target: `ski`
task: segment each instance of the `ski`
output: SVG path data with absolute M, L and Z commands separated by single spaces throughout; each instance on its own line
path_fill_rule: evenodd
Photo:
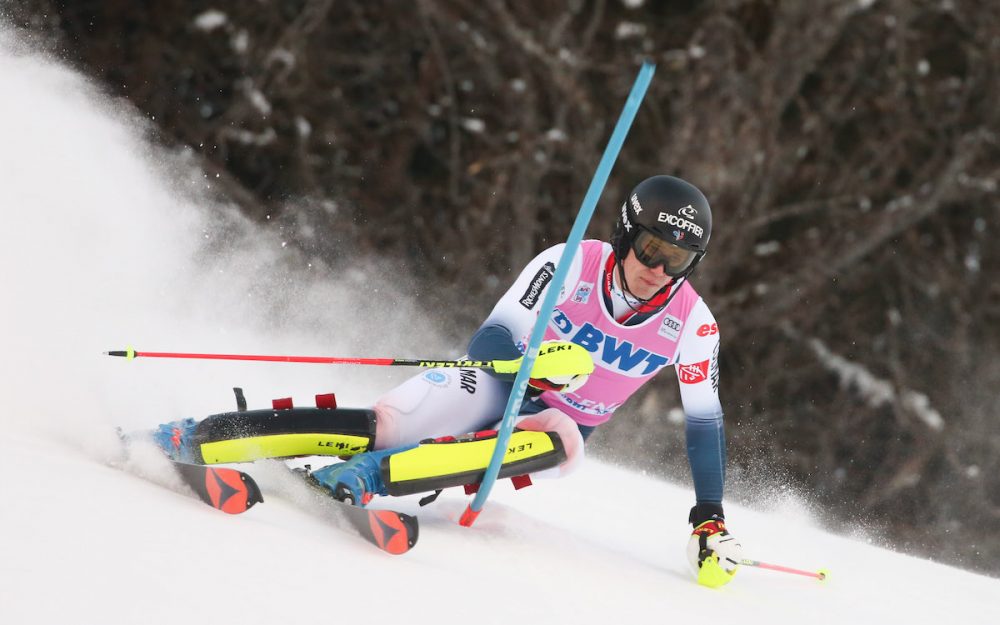
M 205 503 L 228 514 L 238 514 L 244 512 L 263 499 L 260 489 L 252 477 L 245 473 L 235 469 L 186 463 L 170 460 L 177 473 L 183 480 L 198 496 Z
M 404 554 L 416 545 L 419 533 L 419 524 L 416 516 L 386 509 L 372 509 L 360 507 L 335 499 L 327 488 L 323 486 L 305 469 L 292 469 L 293 473 L 301 477 L 309 486 L 322 495 L 328 509 L 338 518 L 343 520 L 363 538 L 385 552 L 394 555 Z
M 194 492 L 203 502 L 217 509 L 230 514 L 238 514 L 244 512 L 257 503 L 262 503 L 263 499 L 260 488 L 251 476 L 235 469 L 182 462 L 167 457 L 175 472 Z M 122 447 L 122 463 L 124 464 L 130 453 L 130 437 L 126 435 L 121 427 L 117 427 L 116 432 Z

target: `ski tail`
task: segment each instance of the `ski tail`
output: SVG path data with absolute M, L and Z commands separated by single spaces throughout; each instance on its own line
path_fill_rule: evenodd
M 410 550 L 416 543 L 418 537 L 419 529 L 417 518 L 414 516 L 390 510 L 373 510 L 354 508 L 365 514 L 367 525 L 351 521 L 362 535 L 382 550 L 393 555 L 400 555 Z
M 244 512 L 263 499 L 260 489 L 252 477 L 245 473 L 232 468 L 215 467 L 171 461 L 178 474 L 194 491 L 202 501 L 215 508 L 229 514 L 238 514 Z

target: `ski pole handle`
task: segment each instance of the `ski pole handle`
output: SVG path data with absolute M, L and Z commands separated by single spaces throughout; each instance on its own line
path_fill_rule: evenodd
M 753 567 L 809 577 L 822 581 L 826 581 L 829 576 L 829 571 L 825 569 L 813 572 L 759 561 L 750 559 L 742 559 L 740 562 L 741 565 Z
M 515 373 L 520 363 L 520 359 L 510 361 L 500 360 L 487 361 L 477 360 L 449 360 L 381 358 L 320 357 L 308 356 L 227 354 L 156 352 L 136 351 L 132 346 L 124 350 L 106 351 L 106 355 L 126 358 L 130 360 L 137 358 L 158 358 L 193 359 L 255 361 L 308 363 L 315 364 L 347 364 L 385 366 L 410 366 L 426 368 L 437 368 L 446 367 L 491 369 L 499 373 Z

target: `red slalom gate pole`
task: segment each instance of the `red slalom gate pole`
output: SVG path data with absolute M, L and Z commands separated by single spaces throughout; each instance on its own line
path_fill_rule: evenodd
M 743 559 L 740 563 L 741 565 L 754 567 L 763 569 L 809 577 L 822 581 L 826 581 L 829 576 L 829 571 L 825 569 L 817 571 L 808 571 L 749 559 Z

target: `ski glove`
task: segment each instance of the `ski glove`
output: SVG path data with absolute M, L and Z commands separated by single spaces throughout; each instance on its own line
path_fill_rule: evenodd
M 529 385 L 537 391 L 573 392 L 583 386 L 595 368 L 591 355 L 583 346 L 567 341 L 548 340 L 542 342 L 532 369 Z M 494 370 L 498 373 L 516 373 L 520 367 L 523 357 L 514 360 L 494 361 Z
M 743 557 L 741 544 L 727 531 L 721 505 L 717 504 L 697 504 L 691 511 L 689 519 L 694 528 L 688 544 L 687 553 L 689 561 L 696 575 L 699 584 L 713 588 L 720 587 L 731 581 Z

